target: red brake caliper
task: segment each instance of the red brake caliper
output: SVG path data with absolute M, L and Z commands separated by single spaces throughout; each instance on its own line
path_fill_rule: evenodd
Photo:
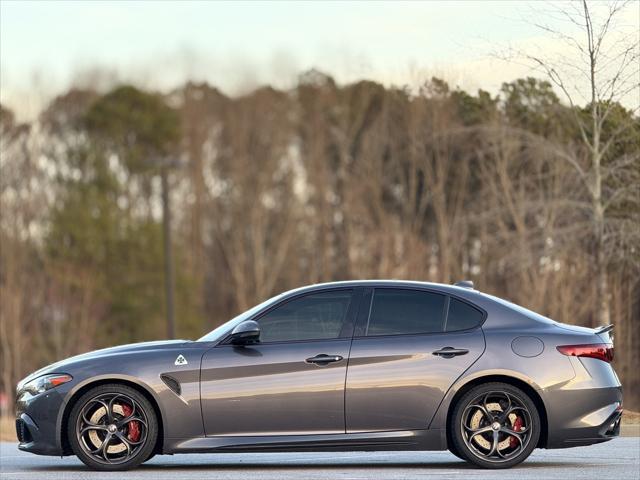
M 140 423 L 136 420 L 132 420 L 134 421 L 129 422 L 127 426 L 127 433 L 128 431 L 127 438 L 132 441 L 137 442 L 140 438 Z M 131 415 L 134 410 L 129 405 L 123 404 L 122 407 L 124 416 L 127 417 Z
M 522 421 L 521 417 L 517 416 L 514 422 L 512 427 L 515 432 L 517 432 L 521 431 L 523 422 Z M 509 444 L 511 448 L 515 448 L 518 445 L 519 441 L 513 436 L 511 436 Z

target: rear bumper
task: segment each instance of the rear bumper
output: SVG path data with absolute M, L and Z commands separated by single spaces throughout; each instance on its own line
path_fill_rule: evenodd
M 554 393 L 553 405 L 548 411 L 548 435 L 546 448 L 568 448 L 604 442 L 619 436 L 622 411 L 622 387 L 609 387 L 587 390 L 565 391 Z
M 607 441 L 619 435 L 620 429 L 619 421 L 622 413 L 623 396 L 622 387 L 617 376 L 610 363 L 593 358 L 563 357 L 569 359 L 575 372 L 574 378 L 555 387 L 542 392 L 548 416 L 548 432 L 546 448 L 566 448 L 593 444 Z
M 564 439 L 565 440 L 554 448 L 567 448 L 590 445 L 605 442 L 619 436 L 622 416 L 622 411 L 616 411 L 601 425 L 595 427 L 591 427 L 576 429 L 572 431 L 572 437 Z

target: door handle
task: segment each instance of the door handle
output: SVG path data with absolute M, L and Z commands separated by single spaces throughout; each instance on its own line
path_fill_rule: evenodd
M 443 358 L 452 358 L 459 355 L 464 355 L 470 352 L 466 349 L 458 349 L 451 347 L 445 347 L 441 349 L 434 351 L 433 355 L 439 356 Z
M 326 365 L 333 362 L 338 362 L 344 359 L 343 357 L 338 355 L 332 355 L 320 354 L 313 357 L 308 358 L 304 361 L 307 363 L 311 363 L 322 366 Z

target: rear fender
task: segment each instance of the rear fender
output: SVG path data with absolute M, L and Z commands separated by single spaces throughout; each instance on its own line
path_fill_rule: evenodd
M 541 394 L 541 387 L 529 377 L 518 371 L 506 369 L 495 369 L 478 370 L 474 372 L 469 372 L 462 378 L 453 384 L 446 394 L 434 416 L 429 426 L 430 429 L 446 429 L 448 415 L 450 411 L 454 406 L 453 401 L 457 394 L 463 390 L 467 389 L 469 385 L 474 385 L 491 382 L 502 381 L 509 384 L 512 379 L 528 385 L 537 392 Z M 543 396 L 540 396 L 546 409 Z

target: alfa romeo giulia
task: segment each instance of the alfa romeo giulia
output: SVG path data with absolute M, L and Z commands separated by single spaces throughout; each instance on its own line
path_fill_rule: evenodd
M 20 450 L 43 455 L 74 455 L 95 470 L 124 470 L 137 466 L 157 454 L 212 452 L 426 450 L 447 450 L 481 468 L 508 468 L 520 463 L 536 448 L 566 448 L 608 441 L 619 434 L 622 405 L 622 387 L 611 365 L 613 350 L 610 326 L 593 329 L 562 324 L 501 299 L 475 290 L 470 281 L 451 285 L 401 281 L 350 281 L 309 286 L 283 293 L 252 308 L 195 341 L 177 340 L 133 344 L 91 352 L 52 364 L 28 376 L 17 385 L 17 429 Z

